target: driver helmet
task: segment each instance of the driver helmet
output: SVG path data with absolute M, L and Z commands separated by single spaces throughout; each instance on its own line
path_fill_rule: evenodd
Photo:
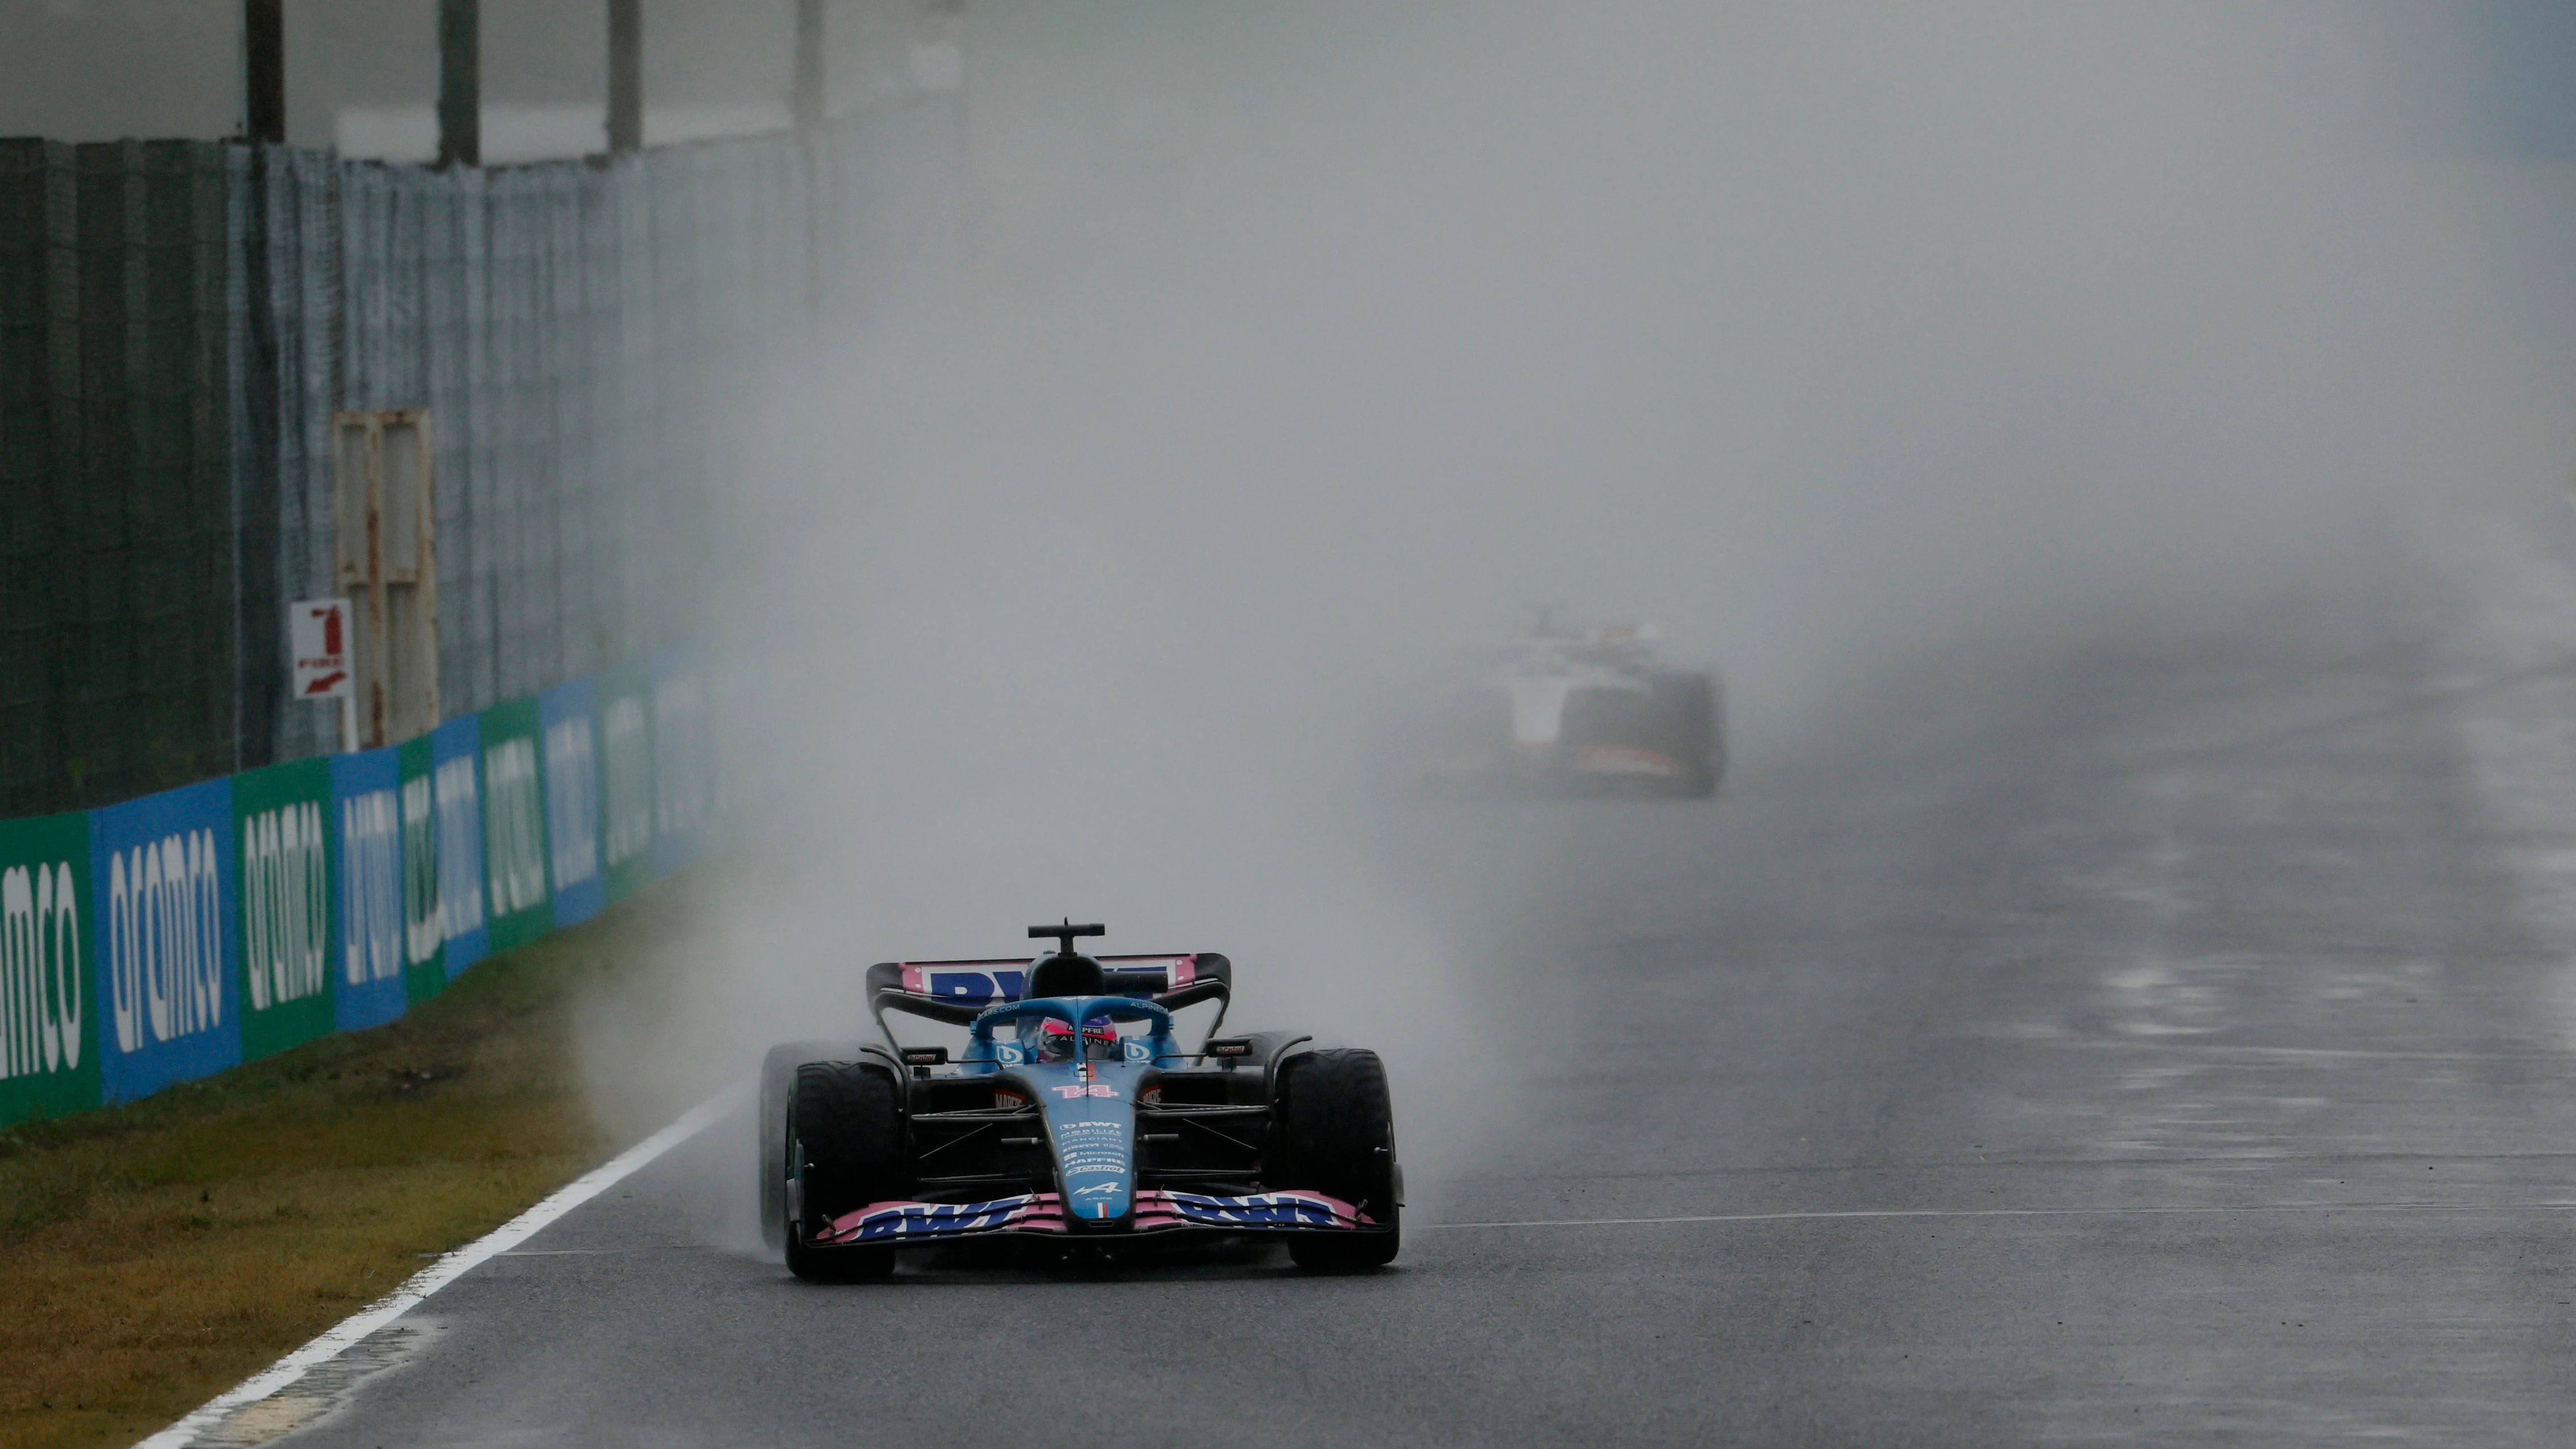
M 1075 1033 L 1070 1025 L 1058 1018 L 1048 1017 L 1040 1020 L 1035 1046 L 1037 1058 L 1042 1061 L 1065 1061 L 1074 1058 Z M 1114 1058 L 1120 1051 L 1118 1036 L 1114 1024 L 1105 1018 L 1094 1018 L 1084 1024 L 1081 1036 L 1086 1055 L 1094 1059 Z

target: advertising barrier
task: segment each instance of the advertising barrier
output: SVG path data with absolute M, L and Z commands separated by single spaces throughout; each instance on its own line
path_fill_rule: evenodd
M 629 896 L 652 879 L 655 829 L 655 768 L 650 721 L 651 675 L 646 667 L 630 665 L 597 676 L 597 702 L 600 736 L 602 858 L 606 897 L 612 902 Z
M 329 759 L 308 759 L 243 773 L 232 780 L 232 804 L 237 840 L 243 1059 L 256 1060 L 335 1029 L 330 987 L 336 905 L 334 857 L 327 821 L 333 808 Z
M 428 735 L 437 823 L 436 844 L 445 972 L 450 980 L 487 954 L 484 836 L 480 784 L 480 716 L 462 716 L 441 724 Z
M 707 684 L 694 652 L 677 650 L 444 723 L 426 736 L 382 749 L 284 763 L 80 813 L 0 821 L 0 1126 L 116 1104 L 338 1031 L 395 1020 L 477 961 L 589 917 L 702 852 L 715 792 Z
M 538 697 L 539 720 L 543 731 L 546 824 L 554 922 L 559 926 L 573 924 L 596 915 L 606 904 L 600 865 L 600 800 L 594 682 L 587 677 L 545 692 Z
M 395 746 L 399 787 L 403 916 L 403 972 L 407 1002 L 416 1003 L 437 994 L 449 980 L 444 963 L 444 913 L 441 900 L 436 808 L 432 768 L 431 738 L 422 736 Z
M 339 971 L 334 980 L 335 1020 L 340 1030 L 363 1029 L 398 1017 L 408 1005 L 403 985 L 402 876 L 396 747 L 333 756 L 330 760 L 339 883 Z
M 136 1099 L 171 1084 L 238 1064 L 242 1059 L 233 884 L 238 875 L 230 778 L 201 783 L 90 812 L 91 867 L 102 1102 L 113 1103 Z
M 509 701 L 481 712 L 480 724 L 489 950 L 500 953 L 538 937 L 554 926 L 546 869 L 545 816 L 538 751 L 539 713 L 535 698 Z
M 714 759 L 711 700 L 704 669 L 696 651 L 682 644 L 655 651 L 648 659 L 656 819 L 652 874 L 658 878 L 695 858 L 704 847 L 703 835 L 712 820 L 714 802 Z
M 90 888 L 89 816 L 83 812 L 0 822 L 0 1123 L 87 1110 L 100 1104 L 101 1076 L 95 1034 L 98 1011 L 88 926 L 96 918 Z

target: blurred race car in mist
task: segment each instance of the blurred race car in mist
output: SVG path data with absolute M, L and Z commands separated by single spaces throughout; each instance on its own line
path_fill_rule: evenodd
M 1233 973 L 1223 954 L 1090 957 L 1072 945 L 1104 928 L 1067 923 L 1030 932 L 1059 939 L 1059 949 L 1032 959 L 892 962 L 868 968 L 869 1005 L 883 1043 L 797 1042 L 771 1048 L 761 1071 L 759 1181 L 764 1234 L 799 1278 L 831 1282 L 884 1278 L 902 1250 L 1003 1239 L 1064 1259 L 1115 1258 L 1160 1243 L 1261 1238 L 1283 1241 L 1296 1265 L 1318 1273 L 1371 1270 L 1399 1251 L 1401 1189 L 1385 1070 L 1373 1051 L 1316 1047 L 1311 1036 L 1278 1031 L 1219 1037 Z M 888 1010 L 967 1029 L 964 1050 L 900 1046 L 885 1020 Z M 1219 1008 L 1197 1050 L 1185 1051 L 1175 1036 L 1174 1011 L 1212 1000 Z
M 1647 624 L 1570 630 L 1553 626 L 1543 613 L 1536 629 L 1491 654 L 1473 682 L 1452 691 L 1437 707 L 1426 728 L 1420 767 L 1424 785 L 1438 792 L 1537 790 L 1552 793 L 1637 793 L 1704 798 L 1716 791 L 1725 765 L 1721 693 L 1713 673 L 1665 666 L 1654 654 L 1655 630 Z

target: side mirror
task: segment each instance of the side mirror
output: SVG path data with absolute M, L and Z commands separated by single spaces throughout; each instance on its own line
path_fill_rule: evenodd
M 1218 1062 L 1223 1069 L 1232 1070 L 1242 1061 L 1250 1058 L 1253 1043 L 1249 1038 L 1211 1038 L 1203 1045 L 1203 1056 Z
M 907 1066 L 924 1067 L 948 1064 L 949 1056 L 946 1047 L 904 1048 L 900 1056 Z

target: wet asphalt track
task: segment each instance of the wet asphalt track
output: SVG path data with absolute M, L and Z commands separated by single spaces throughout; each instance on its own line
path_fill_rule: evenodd
M 376 1346 L 383 1363 L 295 1444 L 2005 1444 L 2035 1442 L 2564 1442 L 2576 1417 L 2576 1040 L 2568 963 L 2576 926 L 2576 830 L 2576 607 L 2549 595 L 2554 567 L 2450 558 L 2369 587 L 2191 625 L 1996 647 L 1890 674 L 1835 727 L 1742 760 L 1722 805 L 1473 806 L 1499 853 L 1444 858 L 1422 824 L 1419 890 L 1526 894 L 1493 948 L 1495 981 L 1517 993 L 1515 1106 L 1440 1182 L 1415 1181 L 1409 1242 L 1396 1270 L 1356 1280 L 1307 1279 L 1260 1254 L 1097 1276 L 928 1271 L 880 1287 L 810 1288 L 725 1241 L 742 1132 L 705 1137 L 449 1289 Z M 1398 1108 L 1409 1142 L 1449 1130 Z

